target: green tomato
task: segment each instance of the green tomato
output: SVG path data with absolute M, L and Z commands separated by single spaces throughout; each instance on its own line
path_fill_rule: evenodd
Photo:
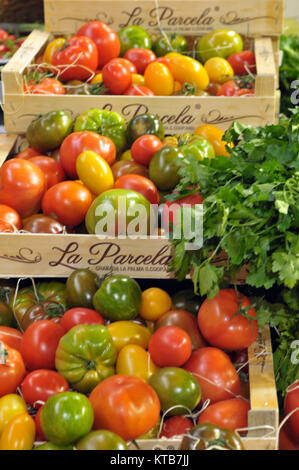
M 191 313 L 197 316 L 198 312 L 199 309 L 202 303 L 202 299 L 198 296 L 194 294 L 194 290 L 192 289 L 185 289 L 181 291 L 179 291 L 172 296 L 172 303 L 175 308 L 178 309 L 186 310 Z
M 99 279 L 97 274 L 92 271 L 88 269 L 77 269 L 71 273 L 67 280 L 66 285 L 67 301 L 69 307 L 76 307 L 93 308 L 92 298 L 99 286 Z
M 54 450 L 74 450 L 72 445 L 59 446 L 59 445 L 54 444 L 51 442 L 47 442 L 45 443 L 37 446 L 32 450 L 47 450 L 45 451 Z
M 60 340 L 55 355 L 55 365 L 57 372 L 65 378 L 70 384 L 72 388 L 82 393 L 90 393 L 97 384 L 115 373 L 114 366 L 116 359 L 116 350 L 109 331 L 106 326 L 98 324 L 78 324 L 70 329 Z
M 150 162 L 149 167 L 149 177 L 154 183 L 160 191 L 165 191 L 173 189 L 178 183 L 180 179 L 178 172 L 181 166 L 180 160 L 184 158 L 184 155 L 181 151 L 181 149 L 171 146 L 164 146 L 155 153 Z
M 114 236 L 122 234 L 125 235 L 138 233 L 143 235 L 150 234 L 151 227 L 150 220 L 153 209 L 149 201 L 139 192 L 127 189 L 112 189 L 104 192 L 95 199 L 88 210 L 85 219 L 85 223 L 88 233 L 93 234 Z
M 40 116 L 37 116 L 29 125 L 26 132 L 26 137 L 31 147 L 33 147 L 42 153 L 57 149 L 65 138 L 72 132 L 73 126 L 73 120 L 69 113 L 62 111 L 53 111 Z
M 69 445 L 74 443 L 91 431 L 94 418 L 93 409 L 89 400 L 85 395 L 75 392 L 69 391 L 56 394 L 50 397 L 43 406 L 40 417 L 42 431 L 46 438 L 54 444 L 61 446 Z
M 67 307 L 67 296 L 65 283 L 57 281 L 51 281 L 47 282 L 41 282 L 36 285 L 36 289 L 31 286 L 20 289 L 15 297 L 11 297 L 9 304 L 10 309 L 13 311 L 18 324 L 24 331 L 34 319 L 29 320 L 26 314 L 31 309 L 42 304 L 42 302 L 49 302 L 60 305 L 63 311 L 65 311 Z
M 128 450 L 126 442 L 119 436 L 115 433 L 108 430 L 97 430 L 89 433 L 81 439 L 76 443 L 76 449 L 79 450 Z
M 195 136 L 191 138 L 187 144 L 180 147 L 180 150 L 184 155 L 187 160 L 191 155 L 197 160 L 201 161 L 207 158 L 211 159 L 215 158 L 215 153 L 213 145 L 209 141 L 204 138 L 200 136 Z
M 142 300 L 142 293 L 139 284 L 133 279 L 127 276 L 121 275 L 114 275 L 105 279 L 98 290 L 95 294 L 93 300 L 94 307 L 96 311 L 101 312 L 101 315 L 105 318 L 113 321 L 122 320 L 132 320 L 139 314 Z
M 126 139 L 125 132 L 126 126 L 124 118 L 119 113 L 111 111 L 92 108 L 84 112 L 76 118 L 74 126 L 74 132 L 89 131 L 97 132 L 98 134 L 109 137 L 114 143 L 118 153 L 126 146 Z
M 201 389 L 197 381 L 192 374 L 185 370 L 177 367 L 166 367 L 160 369 L 151 376 L 148 382 L 155 390 L 160 400 L 161 408 L 164 412 L 173 407 L 175 407 L 167 413 L 171 416 L 184 415 L 188 410 L 193 411 L 199 403 L 201 398 Z
M 147 134 L 151 134 L 157 136 L 161 141 L 164 139 L 165 131 L 163 123 L 159 119 L 158 117 L 153 114 L 145 113 L 147 114 L 142 114 L 136 116 L 130 120 L 127 126 L 126 133 L 127 141 L 130 146 L 141 136 Z
M 157 57 L 164 57 L 167 53 L 172 52 L 184 53 L 188 52 L 188 43 L 186 38 L 176 33 L 172 33 L 170 34 L 166 34 L 159 36 L 156 40 L 153 45 L 153 50 Z
M 133 48 L 137 48 L 150 49 L 152 45 L 150 37 L 145 29 L 139 26 L 133 26 L 129 25 L 124 27 L 118 32 L 118 36 L 121 44 L 120 56 L 123 56 L 126 52 L 128 50 Z
M 201 37 L 197 44 L 196 49 L 196 54 L 197 58 L 200 62 L 205 63 L 209 59 L 213 57 L 221 57 L 226 59 L 231 55 L 235 53 L 241 52 L 243 49 L 243 41 L 240 35 L 234 31 L 225 29 L 218 29 L 207 34 Z
M 13 300 L 15 289 L 13 288 L 9 285 L 2 285 L 4 286 L 0 286 L 0 326 L 12 326 L 14 322 L 14 316 L 12 308 L 9 307 L 9 302 L 13 301 Z

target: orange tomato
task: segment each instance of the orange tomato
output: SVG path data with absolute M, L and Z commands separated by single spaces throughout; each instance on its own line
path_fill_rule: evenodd
M 19 351 L 10 347 L 6 344 L 0 340 L 0 397 L 1 397 L 7 394 L 14 393 L 26 374 L 26 369 L 21 355 Z
M 147 67 L 144 73 L 145 86 L 149 88 L 155 95 L 160 96 L 169 96 L 173 94 L 174 90 L 174 79 L 168 67 L 162 63 L 156 62 L 151 62 Z
M 205 62 L 204 66 L 209 76 L 211 82 L 222 84 L 230 79 L 234 76 L 234 71 L 232 67 L 229 62 L 225 59 L 221 57 L 214 57 L 209 59 Z
M 61 37 L 59 37 L 49 43 L 46 48 L 43 57 L 43 61 L 47 63 L 47 64 L 51 64 L 52 59 L 54 52 L 60 48 L 65 43 L 66 39 Z
M 171 298 L 167 292 L 157 287 L 147 289 L 142 292 L 142 303 L 140 312 L 140 316 L 145 319 L 154 321 L 158 319 L 162 315 L 170 310 L 172 303 Z
M 99 383 L 92 391 L 89 397 L 94 413 L 94 429 L 106 429 L 116 433 L 126 441 L 132 440 L 146 433 L 154 427 L 160 416 L 160 401 L 154 389 L 144 380 L 136 376 L 128 376 L 116 374 Z
M 31 450 L 33 447 L 35 438 L 36 430 L 35 423 L 32 417 L 26 412 L 22 414 L 15 416 L 11 419 L 5 427 L 2 434 L 0 438 L 0 450 Z
M 221 129 L 213 125 L 209 124 L 203 124 L 205 125 L 201 125 L 194 131 L 194 135 L 198 135 L 203 137 L 209 141 L 213 146 L 214 147 L 215 155 L 224 155 L 229 157 L 230 156 L 229 152 L 225 149 L 226 142 L 222 140 L 224 133 Z M 231 146 L 233 146 L 232 143 Z

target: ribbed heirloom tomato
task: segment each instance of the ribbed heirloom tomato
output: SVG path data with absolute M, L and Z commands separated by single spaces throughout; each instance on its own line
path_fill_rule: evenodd
M 150 430 L 158 422 L 160 411 L 160 404 L 159 399 L 155 391 L 149 384 L 139 377 L 116 374 L 116 375 L 106 379 L 94 388 L 89 397 L 94 413 L 94 429 L 106 429 L 116 433 L 126 441 L 135 439 Z
M 98 54 L 97 47 L 91 39 L 85 36 L 76 36 L 69 39 L 58 49 L 54 51 L 51 60 L 51 64 L 57 68 L 60 72 L 60 79 L 66 81 L 77 79 L 78 80 L 85 80 L 89 78 L 96 69 L 98 65 Z

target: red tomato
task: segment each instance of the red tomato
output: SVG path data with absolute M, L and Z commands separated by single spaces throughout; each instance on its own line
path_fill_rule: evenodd
M 74 326 L 81 324 L 99 324 L 104 325 L 105 321 L 101 314 L 94 310 L 87 308 L 80 307 L 76 307 L 66 311 L 61 318 L 60 323 L 66 331 L 70 330 Z
M 234 351 L 231 355 L 231 359 L 237 371 L 240 367 L 240 369 L 243 373 L 247 374 L 249 373 L 248 354 L 248 350 L 246 347 L 245 349 Z
M 132 83 L 132 72 L 128 69 L 127 59 L 117 58 L 111 60 L 103 67 L 102 74 L 103 81 L 105 86 L 111 94 L 116 95 L 120 95 L 128 89 Z
M 228 355 L 223 351 L 217 348 L 211 347 L 205 347 L 197 350 L 192 353 L 189 359 L 183 368 L 192 373 L 199 383 L 202 390 L 202 400 L 210 399 L 211 403 L 213 403 L 232 398 L 240 394 L 241 388 L 240 379 Z
M 72 227 L 78 225 L 84 221 L 87 212 L 93 200 L 91 192 L 83 185 L 74 181 L 63 181 L 53 186 L 47 190 L 42 200 L 42 209 L 43 213 L 57 220 L 64 225 Z
M 241 75 L 256 74 L 256 68 L 255 55 L 253 52 L 246 50 L 237 53 L 235 53 L 228 57 L 228 61 L 232 67 L 235 75 Z
M 116 374 L 104 380 L 93 389 L 89 397 L 94 413 L 94 429 L 105 429 L 114 432 L 120 436 L 126 441 L 132 440 L 146 433 L 154 427 L 159 419 L 160 411 L 160 401 L 154 389 L 146 382 L 142 379 L 136 376 L 128 376 Z
M 293 441 L 291 437 L 286 422 L 286 424 L 284 424 L 280 430 L 279 435 L 279 450 L 299 450 L 299 444 L 297 444 Z
M 184 434 L 186 434 L 190 429 L 194 427 L 192 420 L 186 417 L 182 416 L 174 416 L 165 420 L 163 424 L 161 432 L 159 436 L 160 437 L 170 438 Z
M 54 51 L 52 56 L 51 65 L 55 66 L 59 73 L 59 78 L 64 81 L 77 80 L 86 80 L 92 75 L 97 68 L 98 64 L 98 52 L 97 47 L 93 40 L 85 36 L 74 36 L 66 41 L 61 48 Z
M 232 351 L 247 348 L 255 341 L 258 333 L 258 327 L 255 308 L 243 311 L 253 319 L 249 320 L 240 314 L 235 314 L 251 305 L 249 299 L 240 293 L 237 294 L 234 289 L 221 289 L 213 299 L 206 299 L 199 309 L 197 318 L 200 331 L 209 344 L 213 346 Z
M 28 162 L 29 161 L 33 163 L 39 167 L 43 172 L 45 176 L 46 182 L 46 189 L 48 189 L 52 186 L 66 179 L 66 176 L 61 164 L 51 157 L 43 156 L 36 156 L 29 158 Z
M 188 360 L 192 352 L 192 343 L 190 337 L 186 331 L 176 326 L 164 326 L 157 329 L 152 335 L 149 341 L 148 348 L 151 358 L 156 365 L 160 367 L 180 367 Z
M 74 179 L 78 177 L 76 169 L 76 162 L 78 155 L 87 150 L 92 150 L 106 160 L 109 165 L 113 164 L 116 158 L 116 148 L 114 142 L 109 137 L 103 136 L 91 131 L 86 131 L 82 132 L 74 132 L 70 134 L 64 139 L 60 148 L 60 161 L 63 168 L 69 177 Z
M 148 64 L 154 61 L 155 61 L 156 57 L 155 53 L 151 50 L 149 49 L 137 48 L 133 48 L 128 50 L 127 50 L 124 56 L 127 59 L 135 65 L 138 74 L 143 74 Z
M 234 96 L 246 96 L 250 95 L 249 96 L 255 93 L 255 89 L 253 88 L 240 88 L 242 89 L 237 90 Z
M 172 202 L 168 200 L 166 200 L 163 212 L 163 228 L 167 233 L 172 229 L 171 224 L 176 225 L 181 225 L 181 215 L 179 211 L 180 207 L 187 206 L 194 206 L 198 204 L 203 204 L 203 197 L 197 191 L 195 194 L 191 194 L 187 196 L 181 198 Z M 175 195 L 175 190 L 174 193 Z
M 4 44 L 0 44 L 0 57 L 2 57 L 2 55 L 11 50 Z
M 0 340 L 10 347 L 19 351 L 20 351 L 21 340 L 22 338 L 22 333 L 18 330 L 14 328 L 6 326 L 0 326 Z
M 154 93 L 148 87 L 141 85 L 131 85 L 123 94 L 123 95 L 136 96 L 154 96 Z
M 29 159 L 34 156 L 39 156 L 41 155 L 40 151 L 37 150 L 33 148 L 29 147 L 28 147 L 16 155 L 15 158 L 28 159 Z
M 158 190 L 153 182 L 149 179 L 143 176 L 135 174 L 128 174 L 122 176 L 115 181 L 114 188 L 130 189 L 140 193 L 152 204 L 159 204 L 159 194 Z
M 40 94 L 44 95 L 53 94 L 62 95 L 66 93 L 65 89 L 63 85 L 59 80 L 52 78 L 45 78 L 38 82 L 33 82 L 29 81 L 29 82 L 24 84 L 24 92 L 28 94 Z
M 14 158 L 5 162 L 0 169 L 0 203 L 10 206 L 17 211 L 22 218 L 26 217 L 38 212 L 41 204 L 41 200 L 46 189 L 46 182 L 45 177 L 41 169 L 29 161 L 16 158 Z
M 1 397 L 7 394 L 15 393 L 17 388 L 20 384 L 26 374 L 26 370 L 23 359 L 19 351 L 12 348 L 2 341 L 0 341 L 0 397 Z
M 8 32 L 2 28 L 0 28 L 0 40 L 6 41 L 8 38 Z
M 55 353 L 60 339 L 65 333 L 64 328 L 58 323 L 48 320 L 39 320 L 32 323 L 25 331 L 22 337 L 21 345 L 20 349 L 23 359 L 28 370 L 45 369 L 55 369 Z
M 221 85 L 216 94 L 216 96 L 235 96 L 236 92 L 240 89 L 236 84 L 234 80 L 229 80 Z
M 92 21 L 85 24 L 79 28 L 76 34 L 78 36 L 86 36 L 93 40 L 96 45 L 98 52 L 98 68 L 101 68 L 108 62 L 112 59 L 118 57 L 120 52 L 120 41 L 116 32 L 110 27 L 106 24 L 100 21 Z
M 169 58 L 163 57 L 159 57 L 155 59 L 155 62 L 157 62 L 161 63 L 165 65 L 169 68 L 170 64 L 171 64 L 171 60 Z
M 212 423 L 221 427 L 233 430 L 244 428 L 248 427 L 248 411 L 250 410 L 250 406 L 247 401 L 241 398 L 232 398 L 209 405 L 199 416 L 198 420 L 198 424 L 207 422 Z
M 192 344 L 193 350 L 198 349 L 207 345 L 200 334 L 196 318 L 194 315 L 186 310 L 180 309 L 173 309 L 161 316 L 155 323 L 155 329 L 168 325 L 177 326 L 181 328 L 187 332 L 190 337 Z
M 43 406 L 41 406 L 38 410 L 34 418 L 35 422 L 36 430 L 36 441 L 38 441 L 42 442 L 47 441 L 47 439 L 42 430 L 40 420 L 40 414 Z
M 122 64 L 126 65 L 128 69 L 132 74 L 136 74 L 137 72 L 136 65 L 135 67 L 134 63 L 127 59 L 123 57 L 121 58 L 115 59 L 116 62 L 117 60 Z
M 69 385 L 65 378 L 57 372 L 53 370 L 43 369 L 37 369 L 27 374 L 20 386 L 23 398 L 29 404 L 35 408 L 39 408 L 46 402 L 49 397 L 58 393 L 64 392 L 69 390 Z
M 2 225 L 8 225 L 8 230 L 12 232 L 13 232 L 15 228 L 19 230 L 22 228 L 22 220 L 20 216 L 16 210 L 4 204 L 0 204 L 0 224 L 5 223 Z
M 148 134 L 144 134 L 135 140 L 131 148 L 131 152 L 132 156 L 135 161 L 144 165 L 148 166 L 153 156 L 163 145 L 160 139 L 154 135 Z
M 284 402 L 284 412 L 286 416 L 293 412 L 290 416 L 287 421 L 287 425 L 289 430 L 289 434 L 291 438 L 295 444 L 299 445 L 299 380 L 296 380 L 292 385 L 288 387 Z M 294 412 L 295 409 L 298 409 L 298 411 Z

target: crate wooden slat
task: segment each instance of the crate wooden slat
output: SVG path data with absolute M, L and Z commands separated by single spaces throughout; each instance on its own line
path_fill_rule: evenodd
M 252 429 L 247 436 L 242 438 L 246 450 L 277 450 L 278 442 L 278 422 L 279 412 L 274 374 L 273 365 L 273 359 L 270 332 L 269 326 L 265 326 L 262 330 L 259 331 L 257 339 L 248 349 L 249 367 L 250 403 L 251 409 L 248 415 L 248 427 Z M 181 442 L 181 438 L 169 439 L 159 439 L 137 440 L 138 447 L 143 450 L 175 450 L 179 449 Z M 132 443 L 131 449 L 137 449 Z
M 2 70 L 4 123 L 6 131 L 10 133 L 24 133 L 32 119 L 38 114 L 48 112 L 54 109 L 61 109 L 69 111 L 74 118 L 84 111 L 93 108 L 107 109 L 119 112 L 128 121 L 136 115 L 149 112 L 159 116 L 164 125 L 167 134 L 172 134 L 186 132 L 193 132 L 200 124 L 207 123 L 213 124 L 225 130 L 234 120 L 257 126 L 274 123 L 277 119 L 275 98 L 276 68 L 273 56 L 272 40 L 268 38 L 254 38 L 254 45 L 257 56 L 257 67 L 256 92 L 254 96 L 246 97 L 204 97 L 166 96 L 145 97 L 125 96 L 47 95 L 38 95 L 24 94 L 22 78 L 24 72 L 44 48 L 51 37 L 50 33 L 35 30 L 31 33 L 22 46 Z
M 187 35 L 204 34 L 212 30 L 220 28 L 230 28 L 248 36 L 275 35 L 281 35 L 283 28 L 283 22 L 284 0 L 252 0 L 248 2 L 241 2 L 237 0 L 192 0 L 170 0 L 129 0 L 125 2 L 121 0 L 100 1 L 96 0 L 44 0 L 45 26 L 47 31 L 58 33 L 75 33 L 79 27 L 86 22 L 97 19 L 108 24 L 117 31 L 122 27 L 128 25 L 139 25 L 151 32 L 160 33 L 161 29 L 165 32 L 176 32 Z

